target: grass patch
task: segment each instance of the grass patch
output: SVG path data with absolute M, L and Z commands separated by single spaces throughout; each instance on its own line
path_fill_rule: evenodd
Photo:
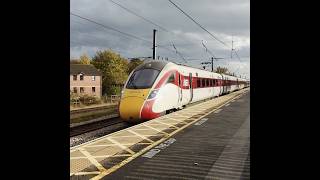
M 116 114 L 118 113 L 117 105 L 113 106 L 112 106 L 105 109 L 98 110 L 87 112 L 70 115 L 70 123 L 77 123 L 90 120 L 101 117 L 109 115 Z

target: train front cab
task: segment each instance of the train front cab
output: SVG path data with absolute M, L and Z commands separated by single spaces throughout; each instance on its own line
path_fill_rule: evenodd
M 133 121 L 141 119 L 141 112 L 146 100 L 147 100 L 151 90 L 151 88 L 160 71 L 155 69 L 144 68 L 138 70 L 133 73 L 132 74 L 129 79 L 125 86 L 121 96 L 121 99 L 119 109 L 120 117 L 124 120 L 128 120 Z
M 134 70 L 130 75 L 123 89 L 119 106 L 119 112 L 121 119 L 132 122 L 142 120 L 146 120 L 155 118 L 161 115 L 157 113 L 152 113 L 152 106 L 154 102 L 149 100 L 154 98 L 153 97 L 157 95 L 157 90 L 152 89 L 152 88 L 158 77 L 161 71 L 166 64 L 166 63 L 162 62 L 158 62 L 154 61 L 156 62 L 151 62 L 141 65 Z

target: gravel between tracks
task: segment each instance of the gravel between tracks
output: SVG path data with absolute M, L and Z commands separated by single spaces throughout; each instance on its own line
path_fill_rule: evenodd
M 121 122 L 123 123 L 120 123 L 109 126 L 96 130 L 79 135 L 72 137 L 70 137 L 70 147 L 76 146 L 89 141 L 106 135 L 122 129 L 132 126 L 132 124 L 129 124 L 125 122 Z

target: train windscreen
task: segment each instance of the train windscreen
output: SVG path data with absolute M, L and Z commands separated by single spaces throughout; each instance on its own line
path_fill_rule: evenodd
M 155 80 L 160 72 L 159 70 L 151 69 L 142 69 L 135 71 L 131 76 L 126 86 L 126 88 L 131 89 L 142 89 L 151 88 Z

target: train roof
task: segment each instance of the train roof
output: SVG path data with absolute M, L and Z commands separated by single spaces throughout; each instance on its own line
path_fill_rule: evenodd
M 149 68 L 156 69 L 161 71 L 164 67 L 165 66 L 170 62 L 166 61 L 163 61 L 154 60 L 150 61 L 146 61 L 135 69 L 137 70 L 145 68 Z
M 146 59 L 144 63 L 137 67 L 136 70 L 138 70 L 144 68 L 151 68 L 156 69 L 161 71 L 167 64 L 171 63 L 179 66 L 183 66 L 200 70 L 203 71 L 210 72 L 212 71 L 207 71 L 202 69 L 190 66 L 184 64 L 180 64 L 173 62 L 161 60 Z M 239 80 L 245 81 L 249 81 L 249 80 L 242 78 L 234 76 L 224 74 L 220 73 L 216 73 L 214 72 L 212 73 L 223 75 L 221 76 L 232 78 L 237 78 Z

